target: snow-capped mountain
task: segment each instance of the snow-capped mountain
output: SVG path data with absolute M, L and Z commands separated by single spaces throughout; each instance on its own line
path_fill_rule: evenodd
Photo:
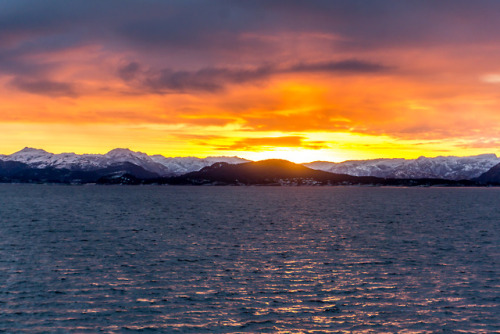
M 150 156 L 141 152 L 135 152 L 128 149 L 117 148 L 103 155 L 99 154 L 84 154 L 80 155 L 73 153 L 68 153 L 54 154 L 40 149 L 30 148 L 26 147 L 20 151 L 9 155 L 0 155 L 0 161 L 12 161 L 24 163 L 33 168 L 43 169 L 49 167 L 60 169 L 68 169 L 74 171 L 90 171 L 104 168 L 125 162 L 134 164 L 143 168 L 147 171 L 158 174 L 160 176 L 173 176 L 199 170 L 216 162 L 240 163 L 247 162 L 247 160 L 235 157 L 211 157 L 203 158 L 186 157 L 166 158 L 160 155 Z
M 210 166 L 218 162 L 223 162 L 231 164 L 237 164 L 246 162 L 250 161 L 237 157 L 227 157 L 223 156 L 202 158 L 190 157 L 181 157 L 167 158 L 163 156 L 159 155 L 155 155 L 150 157 L 156 162 L 168 168 L 171 175 L 180 175 L 192 172 L 201 170 L 202 168 Z
M 0 155 L 0 161 L 7 161 L 24 163 L 30 167 L 41 169 L 46 168 L 67 169 L 71 171 L 93 171 L 106 168 L 120 164 L 129 163 L 141 167 L 146 171 L 162 176 L 176 176 L 197 171 L 219 162 L 225 162 L 231 164 L 245 163 L 249 161 L 236 157 L 209 157 L 205 158 L 187 157 L 165 157 L 161 155 L 150 155 L 140 152 L 135 152 L 128 149 L 117 148 L 105 154 L 81 154 L 69 153 L 53 154 L 40 149 L 25 148 L 21 151 L 8 155 Z M 384 178 L 412 179 L 421 178 L 438 178 L 454 180 L 473 179 L 478 177 L 494 166 L 500 163 L 500 159 L 494 154 L 485 154 L 476 156 L 462 157 L 451 156 L 431 158 L 421 157 L 417 159 L 383 159 L 348 161 L 337 163 L 320 161 L 303 164 L 305 167 L 340 174 L 346 174 L 354 176 L 372 176 Z
M 441 156 L 433 158 L 420 157 L 417 159 L 381 159 L 369 160 L 347 161 L 339 163 L 325 162 L 321 161 L 304 164 L 307 167 L 334 173 L 347 174 L 355 176 L 372 176 L 386 178 L 409 178 L 413 179 L 422 178 L 438 178 L 454 180 L 472 179 L 477 177 L 499 163 L 500 159 L 494 154 L 484 154 L 475 156 L 463 157 L 450 156 L 446 157 Z

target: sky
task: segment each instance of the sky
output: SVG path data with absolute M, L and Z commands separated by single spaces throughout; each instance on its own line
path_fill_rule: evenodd
M 51 152 L 104 153 L 117 147 L 166 156 L 238 156 L 250 159 L 282 158 L 297 162 L 387 158 L 411 158 L 455 155 L 460 156 L 499 152 L 500 126 L 500 1 L 427 0 L 328 0 L 234 1 L 89 0 L 0 0 L 0 154 L 10 154 L 26 146 L 40 148 Z

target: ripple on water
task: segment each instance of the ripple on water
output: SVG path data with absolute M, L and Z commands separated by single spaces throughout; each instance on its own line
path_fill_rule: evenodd
M 316 188 L 240 187 L 99 187 L 21 185 L 0 185 L 0 332 L 178 332 L 182 333 L 223 332 L 281 333 L 294 332 L 434 332 L 440 330 L 471 332 L 499 332 L 500 299 L 499 294 L 500 189 L 421 189 L 334 187 Z

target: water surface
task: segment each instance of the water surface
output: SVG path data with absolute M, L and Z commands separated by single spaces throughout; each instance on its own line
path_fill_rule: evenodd
M 0 331 L 10 332 L 109 333 L 135 332 L 198 333 L 252 333 L 409 332 L 500 332 L 500 188 L 381 188 L 359 187 L 248 187 L 92 186 L 14 185 L 0 184 Z

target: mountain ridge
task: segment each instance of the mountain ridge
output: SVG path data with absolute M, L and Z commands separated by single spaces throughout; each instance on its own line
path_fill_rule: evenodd
M 50 153 L 42 149 L 26 147 L 21 150 L 9 155 L 0 155 L 0 161 L 9 162 L 19 162 L 36 169 L 52 168 L 56 170 L 65 169 L 74 172 L 87 172 L 101 170 L 116 164 L 131 163 L 158 177 L 173 177 L 199 171 L 216 163 L 240 164 L 251 161 L 242 158 L 222 156 L 201 158 L 193 157 L 166 157 L 162 155 L 150 155 L 124 148 L 116 148 L 104 154 Z M 432 158 L 422 157 L 415 159 L 394 158 L 390 159 L 383 158 L 368 160 L 352 160 L 341 162 L 318 161 L 306 163 L 300 165 L 313 169 L 336 174 L 344 174 L 354 176 L 360 176 L 375 177 L 387 179 L 425 179 L 475 180 L 495 166 L 500 163 L 500 159 L 494 154 L 481 154 L 481 155 L 462 157 L 450 156 L 446 157 L 442 156 Z
M 0 155 L 0 161 L 14 161 L 24 163 L 31 167 L 40 169 L 50 167 L 58 169 L 68 169 L 74 171 L 91 171 L 105 168 L 114 164 L 119 163 L 129 162 L 141 167 L 150 172 L 155 173 L 162 177 L 181 175 L 191 171 L 195 171 L 219 161 L 237 163 L 249 161 L 248 160 L 236 157 L 209 157 L 205 158 L 187 157 L 166 158 L 160 155 L 151 156 L 141 152 L 137 152 L 124 148 L 116 148 L 104 154 L 87 154 L 65 153 L 56 154 L 40 149 L 26 147 L 21 150 L 10 155 Z
M 150 180 L 154 183 L 160 183 L 176 185 L 248 185 L 311 186 L 323 186 L 328 185 L 332 186 L 345 185 L 400 186 L 467 186 L 478 185 L 474 182 L 465 180 L 461 181 L 437 179 L 389 179 L 367 176 L 353 176 L 345 174 L 337 174 L 313 169 L 284 160 L 276 159 L 271 159 L 237 164 L 231 164 L 220 162 L 204 168 L 199 171 L 188 173 L 184 175 L 161 180 Z
M 481 155 L 461 157 L 453 156 L 440 156 L 432 158 L 428 158 L 422 156 L 416 159 L 408 159 L 398 158 L 388 159 L 382 158 L 370 160 L 351 160 L 338 163 L 318 161 L 304 164 L 305 166 L 330 172 L 347 174 L 355 176 L 373 176 L 385 178 L 440 178 L 453 180 L 474 179 L 494 166 L 500 163 L 500 159 L 494 154 L 481 154 Z

